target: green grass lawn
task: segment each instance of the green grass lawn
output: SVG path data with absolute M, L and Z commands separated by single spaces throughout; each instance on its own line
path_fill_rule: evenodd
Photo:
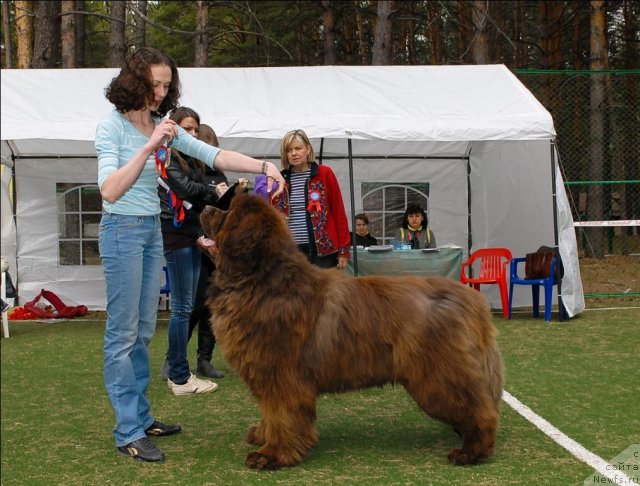
M 154 439 L 167 455 L 165 463 L 150 464 L 134 461 L 116 453 L 111 431 L 115 420 L 102 383 L 102 355 L 103 321 L 73 320 L 55 323 L 11 322 L 11 337 L 1 342 L 2 485 L 246 485 L 263 484 L 294 485 L 387 485 L 468 484 L 478 485 L 581 484 L 593 471 L 504 404 L 495 455 L 486 463 L 470 467 L 449 466 L 445 455 L 460 443 L 456 434 L 447 426 L 425 417 L 401 388 L 388 387 L 354 393 L 319 396 L 317 425 L 320 441 L 301 466 L 273 472 L 252 471 L 243 465 L 244 457 L 253 448 L 243 441 L 247 428 L 258 421 L 258 408 L 243 383 L 216 353 L 214 363 L 227 373 L 216 393 L 201 396 L 173 397 L 159 375 L 166 348 L 167 320 L 160 321 L 152 346 L 152 381 L 149 392 L 154 414 L 161 421 L 182 423 L 184 433 L 170 437 Z M 640 385 L 640 309 L 632 308 L 620 310 L 588 311 L 568 322 L 547 324 L 518 313 L 511 322 L 495 315 L 506 372 L 506 390 L 582 445 L 607 461 L 640 440 L 640 415 L 637 408 Z M 188 356 L 196 356 L 193 341 Z

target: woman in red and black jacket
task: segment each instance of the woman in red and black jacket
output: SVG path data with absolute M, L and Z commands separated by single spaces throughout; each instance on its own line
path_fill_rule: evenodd
M 306 254 L 310 262 L 324 268 L 346 268 L 350 257 L 350 235 L 340 187 L 336 177 L 331 168 L 315 163 L 315 153 L 305 132 L 299 129 L 287 132 L 281 143 L 281 161 L 283 169 L 282 173 L 286 184 L 286 190 L 272 202 L 286 216 L 289 228 L 300 249 Z

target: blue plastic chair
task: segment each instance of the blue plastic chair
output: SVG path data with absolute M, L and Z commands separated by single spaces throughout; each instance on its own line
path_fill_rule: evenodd
M 532 286 L 532 294 L 533 316 L 535 318 L 539 317 L 539 294 L 540 286 L 544 286 L 545 304 L 545 309 L 544 314 L 546 323 L 551 321 L 553 286 L 556 284 L 555 279 L 556 260 L 555 256 L 552 260 L 550 275 L 546 278 L 534 279 L 526 279 L 518 275 L 518 265 L 525 262 L 527 258 L 521 257 L 519 258 L 513 258 L 510 263 L 510 280 L 509 303 L 509 311 L 508 318 L 511 319 L 513 295 L 513 289 L 514 285 L 528 285 Z
M 165 276 L 165 282 L 164 286 L 160 289 L 160 294 L 165 294 L 168 298 L 171 291 L 170 288 L 168 272 L 168 268 L 164 265 L 163 269 Z

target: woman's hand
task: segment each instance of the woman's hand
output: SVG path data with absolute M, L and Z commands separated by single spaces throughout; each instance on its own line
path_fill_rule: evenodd
M 176 122 L 169 118 L 165 118 L 156 126 L 149 140 L 153 146 L 153 151 L 159 147 L 164 143 L 166 144 L 170 143 L 177 134 Z
M 337 268 L 340 269 L 344 269 L 348 266 L 349 258 L 343 256 L 339 256 L 341 257 L 338 257 L 338 261 Z
M 227 183 L 223 182 L 219 183 L 220 184 L 215 185 L 215 190 L 218 197 L 222 197 L 223 194 L 227 191 L 229 187 L 228 187 Z
M 266 171 L 264 172 L 267 177 L 267 191 L 271 196 L 273 198 L 279 195 L 284 191 L 285 183 L 284 179 L 282 175 L 276 166 L 271 162 L 266 162 Z M 271 193 L 273 190 L 273 183 L 274 181 L 278 182 L 278 187 L 272 195 Z

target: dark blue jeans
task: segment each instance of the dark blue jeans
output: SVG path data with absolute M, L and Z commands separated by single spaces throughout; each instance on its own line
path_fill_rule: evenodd
M 176 384 L 184 384 L 190 376 L 190 371 L 187 356 L 187 352 L 190 316 L 193 310 L 197 286 L 201 265 L 201 251 L 195 246 L 173 250 L 166 250 L 164 254 L 168 272 L 171 291 L 171 312 L 168 333 L 168 359 L 170 367 L 169 379 Z

